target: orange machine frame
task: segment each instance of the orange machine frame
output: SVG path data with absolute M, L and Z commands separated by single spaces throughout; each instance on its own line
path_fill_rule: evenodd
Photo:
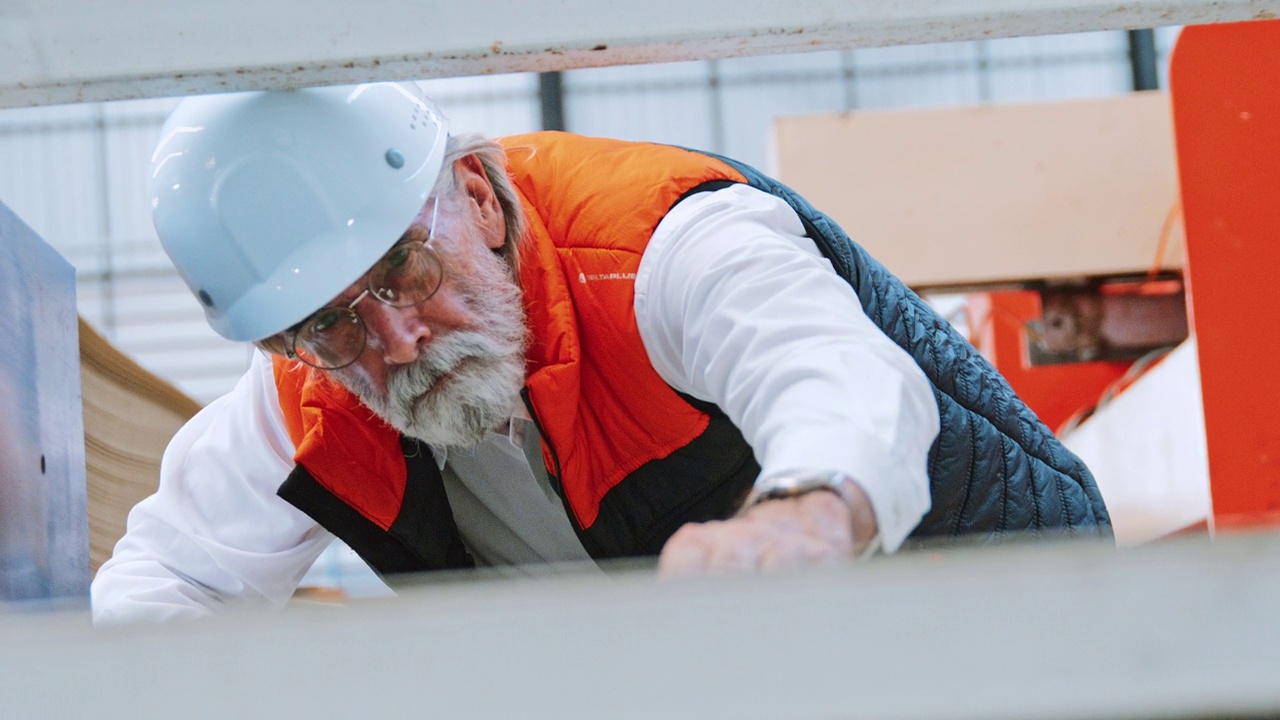
M 971 340 L 984 356 L 996 366 L 1020 397 L 1050 429 L 1056 432 L 1073 416 L 1093 405 L 1112 384 L 1124 376 L 1133 361 L 1095 361 L 1033 367 L 1026 358 L 1024 324 L 1040 317 L 1042 312 L 1039 294 L 1028 289 L 969 294 L 967 301 Z
M 1253 22 L 1189 27 L 1182 32 L 1171 61 L 1171 93 L 1186 235 L 1186 269 L 1192 330 L 1197 337 L 1214 523 L 1216 529 L 1280 525 L 1280 342 L 1276 336 L 1280 329 L 1280 234 L 1280 21 Z

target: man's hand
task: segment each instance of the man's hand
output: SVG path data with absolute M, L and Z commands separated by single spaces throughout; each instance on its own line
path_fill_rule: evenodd
M 728 520 L 685 524 L 667 541 L 659 557 L 658 571 L 661 577 L 672 577 L 740 572 L 833 561 L 862 552 L 877 534 L 877 524 L 867 496 L 856 483 L 846 481 L 852 502 L 848 504 L 835 492 L 816 490 L 791 498 L 764 500 Z

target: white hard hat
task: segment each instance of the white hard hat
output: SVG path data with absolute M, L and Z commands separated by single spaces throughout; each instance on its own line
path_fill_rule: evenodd
M 413 84 L 380 83 L 364 85 L 192 97 L 181 102 L 164 125 L 152 159 L 149 186 L 154 224 L 165 249 L 190 289 L 203 305 L 210 326 L 231 340 L 259 340 L 285 330 L 333 299 L 369 269 L 405 232 L 430 195 L 443 164 L 448 121 Z

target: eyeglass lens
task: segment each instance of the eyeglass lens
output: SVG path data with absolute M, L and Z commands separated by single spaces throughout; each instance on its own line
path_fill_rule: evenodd
M 442 281 L 442 266 L 439 258 L 433 249 L 419 242 L 400 243 L 387 253 L 370 274 L 368 287 L 373 295 L 382 302 L 397 307 L 408 307 L 425 301 L 437 291 Z
M 377 263 L 368 276 L 369 294 L 379 301 L 399 309 L 424 303 L 437 292 L 443 280 L 443 263 L 435 250 L 422 241 L 413 240 L 397 244 Z M 299 360 L 318 369 L 338 369 L 354 362 L 363 350 L 366 342 L 366 326 L 353 307 L 362 297 L 347 307 L 326 308 L 309 318 L 294 337 L 293 350 Z

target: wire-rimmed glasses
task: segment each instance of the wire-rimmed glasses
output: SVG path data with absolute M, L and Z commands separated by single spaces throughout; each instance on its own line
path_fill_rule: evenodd
M 427 238 L 423 240 L 400 240 L 366 274 L 366 288 L 349 304 L 319 309 L 286 335 L 286 355 L 318 369 L 335 370 L 351 365 L 359 358 L 367 342 L 367 328 L 355 307 L 368 296 L 392 307 L 407 308 L 426 302 L 436 293 L 443 282 L 444 268 L 442 259 L 430 243 L 433 238 L 438 202 L 433 210 Z

